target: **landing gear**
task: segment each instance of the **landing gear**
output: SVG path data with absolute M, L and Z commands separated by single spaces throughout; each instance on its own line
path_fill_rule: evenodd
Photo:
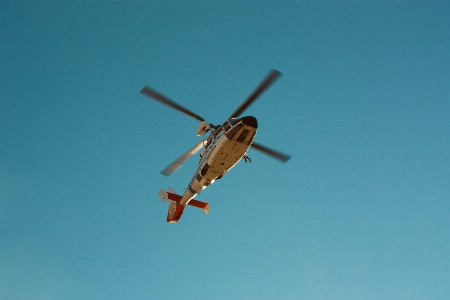
M 246 153 L 243 157 L 246 163 L 248 160 L 251 164 L 251 159 L 250 158 Z

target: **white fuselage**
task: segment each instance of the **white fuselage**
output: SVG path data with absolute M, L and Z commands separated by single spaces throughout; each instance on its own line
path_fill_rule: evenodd
M 184 206 L 200 192 L 211 184 L 216 180 L 222 177 L 233 167 L 239 162 L 246 153 L 253 140 L 257 130 L 257 122 L 254 117 L 249 116 L 238 119 L 232 119 L 215 129 L 215 130 L 205 142 L 204 148 L 200 156 L 200 161 L 197 169 L 185 192 L 184 193 L 180 202 Z

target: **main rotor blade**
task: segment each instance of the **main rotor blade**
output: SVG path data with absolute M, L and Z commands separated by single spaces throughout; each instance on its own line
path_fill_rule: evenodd
M 168 176 L 179 169 L 183 164 L 186 161 L 192 156 L 196 154 L 203 146 L 203 141 L 201 141 L 195 146 L 175 161 L 160 173 L 164 175 Z
M 287 162 L 291 157 L 291 156 L 277 151 L 262 145 L 257 143 L 252 143 L 251 147 L 265 154 L 273 157 L 284 162 Z
M 241 106 L 231 115 L 230 119 L 235 118 L 242 114 L 263 92 L 281 75 L 281 72 L 280 72 L 276 70 L 272 70 L 271 72 L 261 83 L 253 92 Z
M 200 116 L 183 107 L 159 93 L 153 90 L 147 86 L 145 86 L 140 92 L 158 101 L 184 113 L 200 121 L 204 121 L 204 119 Z

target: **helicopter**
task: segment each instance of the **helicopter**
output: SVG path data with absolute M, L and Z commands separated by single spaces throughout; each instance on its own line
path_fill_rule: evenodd
M 178 223 L 187 205 L 200 208 L 207 214 L 210 210 L 210 205 L 206 202 L 194 199 L 202 190 L 221 178 L 243 158 L 245 162 L 252 162 L 247 153 L 248 149 L 252 148 L 283 162 L 288 161 L 291 156 L 254 142 L 254 140 L 258 127 L 257 119 L 252 116 L 239 117 L 282 73 L 274 69 L 268 75 L 232 115 L 221 125 L 213 125 L 197 114 L 187 109 L 147 86 L 142 89 L 141 93 L 202 122 L 197 131 L 197 136 L 203 136 L 202 140 L 162 171 L 163 175 L 169 176 L 181 167 L 183 163 L 202 149 L 198 166 L 183 195 L 179 195 L 170 187 L 167 192 L 162 189 L 158 192 L 161 199 L 170 203 L 167 216 L 167 223 Z M 204 136 L 209 130 L 210 136 L 205 140 Z

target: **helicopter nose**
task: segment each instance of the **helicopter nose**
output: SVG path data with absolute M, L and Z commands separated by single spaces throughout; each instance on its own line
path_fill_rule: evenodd
M 251 116 L 245 116 L 247 117 L 242 117 L 242 123 L 245 125 L 250 126 L 254 128 L 257 128 L 258 126 L 257 119 L 255 117 Z

